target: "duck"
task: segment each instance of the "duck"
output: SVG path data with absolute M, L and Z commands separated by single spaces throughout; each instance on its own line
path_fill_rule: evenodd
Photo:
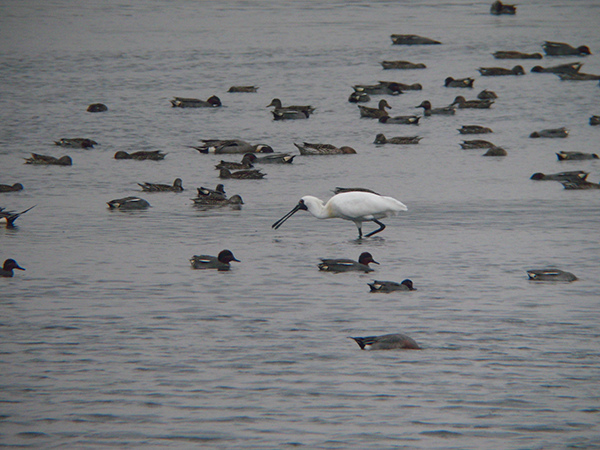
M 20 191 L 24 189 L 23 185 L 20 183 L 13 183 L 15 184 L 11 185 L 0 184 L 0 192 L 15 192 Z
M 380 82 L 375 85 L 356 85 L 352 88 L 357 92 L 358 92 L 370 95 L 399 95 L 403 94 L 402 89 L 400 83 L 390 82 Z
M 190 260 L 193 269 L 216 269 L 220 271 L 228 271 L 230 268 L 230 262 L 234 261 L 236 262 L 240 262 L 233 254 L 230 250 L 225 249 L 220 252 L 217 257 L 213 256 L 205 255 L 194 255 Z
M 99 143 L 91 139 L 85 138 L 63 138 L 58 141 L 55 141 L 55 145 L 64 147 L 77 148 L 82 148 L 87 149 L 92 148 Z
M 19 216 L 27 212 L 36 206 L 35 205 L 25 210 L 20 212 L 14 212 L 8 211 L 4 208 L 0 207 L 0 223 L 6 223 L 6 228 L 13 228 L 15 227 L 14 223 Z
M 25 271 L 25 268 L 20 267 L 17 262 L 13 259 L 6 259 L 4 262 L 2 269 L 0 269 L 0 277 L 13 277 L 14 275 L 13 270 L 15 269 Z
M 403 70 L 414 69 L 425 69 L 426 65 L 422 63 L 414 63 L 407 61 L 382 61 L 381 64 L 383 67 L 383 69 L 399 69 Z
M 241 170 L 246 170 L 251 169 L 254 167 L 253 163 L 257 158 L 253 152 L 244 154 L 241 162 L 235 162 L 225 161 L 221 160 L 219 164 L 215 165 L 216 169 Z
M 426 100 L 419 105 L 414 108 L 418 108 L 423 107 L 425 116 L 438 115 L 451 115 L 455 114 L 456 110 L 453 104 L 449 105 L 450 106 L 436 108 L 432 108 L 430 101 Z
M 571 282 L 577 280 L 577 277 L 573 274 L 569 272 L 564 271 L 557 269 L 545 269 L 539 270 L 527 270 L 527 274 L 530 280 L 535 281 L 558 281 Z
M 392 124 L 401 124 L 418 125 L 421 116 L 411 115 L 407 116 L 397 116 L 393 117 L 385 116 L 379 118 L 379 123 Z
M 277 109 L 270 111 L 273 115 L 274 120 L 278 121 L 283 120 L 301 120 L 310 118 L 310 113 L 307 111 L 301 111 L 286 109 Z
M 240 195 L 236 194 L 229 198 L 224 197 L 220 198 L 218 197 L 202 196 L 192 199 L 195 206 L 209 207 L 213 207 L 231 206 L 239 209 L 244 203 Z
M 534 66 L 531 70 L 532 73 L 552 73 L 556 74 L 563 73 L 578 73 L 583 64 L 578 62 L 570 63 L 562 64 L 545 68 L 538 65 Z
M 409 279 L 406 279 L 399 283 L 391 281 L 378 281 L 376 280 L 372 283 L 368 283 L 371 293 L 389 293 L 395 291 L 411 291 L 418 290 L 413 286 L 413 282 Z
M 296 156 L 297 155 L 291 155 L 288 153 L 275 153 L 260 157 L 257 157 L 252 154 L 246 154 L 249 156 L 254 156 L 253 162 L 259 164 L 291 164 Z
M 506 150 L 502 148 L 497 146 L 493 146 L 488 149 L 487 152 L 482 155 L 483 156 L 491 156 L 496 157 L 503 156 L 507 156 L 507 152 Z
M 138 183 L 142 190 L 146 192 L 181 192 L 185 189 L 182 186 L 182 182 L 181 178 L 176 178 L 173 183 L 173 185 L 161 184 L 150 183 L 146 182 L 142 184 Z
M 273 153 L 272 147 L 264 144 L 258 144 L 254 145 L 239 139 L 220 140 L 214 139 L 209 140 L 202 140 L 202 146 L 191 147 L 204 154 L 212 153 L 217 154 L 231 154 L 238 153 L 242 154 L 249 153 Z
M 388 139 L 382 132 L 376 135 L 374 143 L 380 145 L 386 144 L 407 145 L 418 144 L 422 137 L 416 136 L 400 137 L 393 137 Z
M 464 109 L 469 108 L 486 109 L 490 108 L 494 101 L 495 100 L 487 99 L 483 100 L 479 99 L 475 100 L 467 100 L 462 96 L 457 96 L 451 105 L 458 105 L 459 108 Z
M 369 102 L 371 99 L 369 95 L 365 92 L 357 91 L 353 91 L 350 95 L 348 99 L 349 102 L 354 103 L 362 103 Z
M 542 54 L 538 53 L 525 53 L 517 51 L 497 51 L 492 55 L 497 59 L 541 59 L 543 58 Z
M 585 181 L 589 173 L 579 170 L 577 171 L 572 171 L 562 172 L 554 174 L 535 173 L 529 178 L 532 180 L 536 180 L 557 181 L 561 182 L 565 181 L 578 183 L 577 182 Z
M 483 76 L 494 76 L 517 75 L 525 75 L 525 71 L 521 65 L 517 65 L 511 69 L 508 69 L 499 67 L 481 68 L 477 69 L 481 74 Z
M 172 107 L 189 108 L 207 107 L 209 108 L 222 106 L 221 100 L 216 95 L 212 95 L 214 96 L 209 97 L 206 101 L 194 98 L 173 97 L 175 99 L 170 100 Z
M 98 112 L 104 112 L 108 110 L 108 108 L 105 104 L 99 103 L 93 103 L 95 104 L 90 104 L 87 108 L 87 112 L 97 113 Z
M 596 115 L 592 115 L 589 120 L 589 124 L 592 126 L 600 125 L 600 116 Z
M 600 189 L 600 184 L 587 181 L 562 181 L 564 189 L 571 190 L 597 189 Z
M 484 90 L 477 95 L 478 100 L 479 99 L 482 100 L 491 99 L 489 100 L 494 100 L 498 98 L 498 96 L 494 91 Z
M 447 77 L 444 83 L 445 87 L 469 88 L 472 88 L 475 80 L 474 79 L 469 77 L 460 79 L 455 79 L 451 77 Z
M 501 2 L 502 1 L 497 0 L 493 2 L 493 3 L 490 10 L 490 13 L 494 15 L 499 15 L 503 14 L 510 15 L 515 15 L 516 13 L 516 6 L 514 5 L 506 5 Z
M 556 75 L 563 81 L 581 81 L 600 80 L 600 75 L 583 73 L 557 73 Z
M 253 93 L 257 92 L 258 88 L 259 87 L 253 86 L 231 86 L 228 90 L 229 93 Z
M 462 149 L 472 149 L 491 148 L 496 146 L 492 143 L 488 141 L 484 140 L 463 140 L 463 141 L 460 145 Z
M 440 45 L 441 42 L 433 39 L 416 35 L 409 35 L 393 34 L 390 36 L 394 46 L 395 45 Z
M 280 99 L 275 97 L 267 107 L 273 107 L 277 110 L 284 110 L 301 111 L 305 113 L 307 117 L 315 111 L 315 108 L 310 105 L 291 105 L 283 107 Z
M 224 184 L 218 184 L 214 190 L 207 188 L 201 187 L 196 189 L 198 193 L 198 197 L 206 200 L 210 199 L 214 199 L 223 200 L 227 198 L 224 188 Z
M 539 137 L 548 138 L 564 138 L 568 137 L 569 131 L 564 127 L 553 129 L 547 129 L 539 131 L 532 132 L 529 137 L 532 138 L 541 138 Z
M 599 159 L 598 155 L 594 153 L 589 153 L 570 151 L 563 151 L 556 153 L 558 161 L 587 160 Z
M 372 255 L 368 252 L 363 252 L 359 257 L 358 262 L 350 259 L 321 259 L 322 263 L 318 264 L 319 271 L 338 272 L 358 271 L 363 272 L 371 272 L 374 270 L 369 267 L 369 263 L 380 264 L 373 259 Z
M 362 350 L 392 350 L 403 349 L 418 350 L 422 348 L 409 336 L 399 333 L 394 334 L 390 334 L 379 336 L 357 337 L 349 337 L 354 340 L 355 340 Z
M 227 169 L 220 169 L 219 177 L 223 179 L 261 179 L 266 175 L 258 170 L 243 170 L 232 172 Z
M 159 150 L 154 151 L 138 151 L 130 154 L 124 151 L 119 151 L 114 154 L 114 159 L 121 160 L 128 160 L 130 159 L 142 161 L 143 160 L 148 160 L 159 161 L 164 159 L 166 155 Z
M 352 147 L 344 146 L 339 148 L 331 144 L 309 143 L 305 142 L 301 145 L 296 143 L 293 144 L 299 149 L 301 155 L 328 155 L 351 154 L 356 154 L 356 151 Z
M 368 118 L 379 118 L 384 116 L 388 116 L 386 108 L 392 109 L 385 99 L 381 99 L 378 104 L 378 108 L 372 108 L 360 105 L 357 105 L 359 109 L 361 117 Z
M 25 164 L 48 165 L 72 166 L 72 158 L 66 155 L 60 158 L 56 158 L 51 156 L 32 153 L 30 158 L 25 158 Z
M 379 83 L 384 86 L 393 91 L 393 92 L 402 93 L 402 91 L 413 90 L 422 90 L 423 88 L 420 83 L 407 84 L 398 82 L 380 81 Z
M 591 55 L 591 52 L 588 46 L 583 45 L 575 48 L 568 44 L 564 43 L 545 41 L 542 47 L 545 52 L 547 56 L 584 56 Z
M 490 129 L 490 128 L 477 125 L 464 125 L 459 129 L 458 130 L 460 134 L 485 134 L 494 132 Z
M 150 205 L 147 201 L 138 197 L 133 196 L 129 196 L 124 198 L 111 200 L 112 201 L 107 202 L 109 209 L 132 210 L 139 210 L 148 208 Z

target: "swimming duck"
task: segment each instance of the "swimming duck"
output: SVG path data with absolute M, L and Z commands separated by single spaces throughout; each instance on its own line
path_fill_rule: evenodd
M 390 36 L 394 46 L 395 45 L 437 45 L 441 44 L 441 42 L 428 38 L 415 35 L 409 35 L 393 34 Z
M 547 56 L 572 56 L 570 55 L 582 56 L 591 55 L 591 52 L 588 46 L 583 45 L 575 48 L 568 44 L 556 42 L 546 41 L 542 46 Z
M 455 114 L 456 110 L 453 104 L 445 107 L 433 108 L 431 104 L 427 99 L 419 105 L 414 108 L 418 108 L 423 107 L 425 116 L 437 115 L 451 115 Z
M 571 282 L 577 280 L 577 278 L 574 274 L 557 269 L 545 269 L 541 270 L 527 270 L 529 280 L 536 281 L 558 281 Z
M 291 155 L 287 153 L 274 153 L 261 157 L 257 157 L 252 154 L 247 154 L 254 156 L 253 162 L 259 164 L 291 164 L 296 155 Z
M 539 137 L 548 138 L 564 138 L 568 137 L 569 131 L 564 127 L 554 129 L 548 129 L 534 132 L 530 134 L 529 138 L 541 138 Z
M 257 92 L 258 88 L 259 87 L 253 86 L 231 86 L 228 91 L 230 93 L 252 93 Z
M 593 126 L 600 125 L 600 116 L 596 115 L 592 115 L 589 120 L 589 124 Z
M 201 187 L 197 189 L 198 194 L 198 198 L 202 198 L 206 200 L 211 199 L 218 199 L 223 200 L 227 198 L 224 188 L 223 184 L 218 184 L 214 190 L 207 188 Z
M 490 128 L 477 125 L 463 125 L 460 130 L 459 128 L 458 130 L 460 134 L 485 134 L 494 132 L 490 129 Z
M 248 153 L 273 153 L 273 149 L 269 145 L 261 144 L 253 145 L 245 141 L 238 139 L 233 139 L 229 140 L 202 140 L 203 145 L 196 147 L 191 147 L 204 154 L 213 153 L 217 154 Z
M 497 59 L 541 59 L 544 57 L 539 53 L 530 53 L 530 54 L 517 51 L 498 51 L 492 54 Z
M 459 108 L 463 109 L 468 108 L 472 108 L 485 109 L 490 108 L 494 101 L 490 99 L 480 100 L 482 99 L 474 100 L 467 100 L 462 96 L 457 96 L 451 105 L 458 105 Z
M 15 260 L 13 259 L 6 259 L 4 262 L 3 267 L 0 271 L 0 277 L 13 277 L 14 273 L 13 272 L 14 269 L 25 271 L 25 269 L 19 266 Z
M 504 14 L 509 15 L 515 15 L 516 13 L 516 6 L 514 5 L 506 5 L 501 2 L 502 1 L 496 0 L 492 5 L 490 11 L 491 14 L 498 15 Z
M 236 194 L 229 198 L 221 197 L 223 198 L 216 197 L 204 196 L 200 196 L 196 198 L 192 199 L 195 206 L 208 207 L 214 207 L 231 206 L 239 210 L 244 203 L 240 195 Z
M 257 159 L 254 153 L 247 153 L 244 154 L 241 162 L 234 162 L 220 160 L 222 161 L 214 167 L 217 169 L 240 170 L 245 170 L 250 169 L 254 167 L 252 163 Z
M 481 156 L 492 156 L 496 157 L 501 156 L 507 156 L 507 152 L 506 150 L 502 148 L 497 146 L 493 146 L 488 149 L 486 153 Z
M 418 290 L 413 286 L 413 282 L 409 279 L 405 279 L 400 283 L 389 281 L 378 281 L 376 280 L 372 283 L 368 283 L 371 293 L 389 293 L 395 291 L 409 291 Z
M 586 160 L 599 159 L 598 155 L 594 153 L 588 153 L 569 151 L 562 151 L 556 154 L 559 161 Z
M 477 95 L 477 97 L 478 99 L 483 100 L 489 99 L 494 100 L 498 98 L 498 96 L 494 91 L 484 90 Z
M 393 109 L 392 108 L 385 99 L 381 99 L 378 105 L 378 108 L 372 108 L 360 105 L 357 105 L 359 109 L 361 117 L 370 118 L 379 118 L 385 116 L 389 116 L 385 108 Z
M 224 250 L 219 253 L 217 257 L 206 255 L 196 255 L 191 258 L 190 261 L 193 269 L 216 269 L 220 271 L 227 271 L 231 268 L 229 263 L 233 261 L 241 262 L 235 258 L 233 254 L 230 250 Z
M 143 160 L 148 160 L 159 161 L 164 159 L 166 155 L 157 149 L 156 151 L 138 151 L 130 154 L 124 151 L 119 151 L 115 153 L 114 158 L 118 160 L 128 160 L 130 159 L 142 161 Z
M 307 111 L 300 111 L 288 109 L 277 109 L 270 111 L 273 115 L 274 120 L 278 121 L 283 120 L 301 120 L 310 118 L 310 113 Z
M 562 181 L 564 189 L 571 190 L 596 189 L 600 189 L 600 184 L 587 181 Z
M 357 92 L 362 92 L 366 94 L 375 95 L 402 95 L 402 86 L 400 83 L 392 82 L 380 82 L 375 85 L 356 85 L 352 88 Z
M 348 101 L 352 103 L 362 103 L 370 101 L 370 97 L 367 93 L 359 91 L 355 91 L 349 95 Z
M 517 75 L 525 75 L 525 71 L 521 65 L 517 65 L 511 69 L 501 68 L 502 67 L 481 68 L 477 69 L 481 74 L 483 76 L 494 76 Z
M 181 192 L 185 189 L 182 186 L 182 182 L 181 178 L 176 178 L 173 183 L 173 185 L 160 184 L 150 183 L 138 183 L 139 186 L 141 186 L 142 190 L 146 192 Z
M 77 148 L 85 148 L 85 149 L 95 147 L 93 146 L 99 144 L 95 141 L 90 139 L 84 138 L 63 138 L 58 141 L 55 141 L 55 144 L 59 146 Z
M 294 143 L 294 144 L 299 150 L 301 155 L 327 155 L 350 154 L 356 154 L 356 152 L 353 148 L 345 146 L 339 148 L 331 144 L 320 144 L 318 143 L 314 144 L 305 142 L 301 145 Z
M 260 170 L 243 170 L 232 172 L 227 169 L 220 169 L 219 177 L 223 179 L 260 179 L 264 178 L 265 174 L 260 172 Z
M 425 69 L 426 65 L 422 63 L 414 63 L 407 61 L 382 61 L 381 64 L 383 67 L 383 69 L 400 69 L 404 70 L 413 69 Z
M 133 196 L 112 200 L 107 202 L 109 209 L 132 210 L 136 210 L 145 209 L 151 206 L 146 200 Z
M 25 158 L 25 164 L 47 165 L 51 165 L 72 166 L 72 160 L 69 156 L 65 155 L 58 159 L 54 157 L 50 156 L 32 153 L 30 158 Z
M 11 185 L 0 184 L 0 192 L 15 192 L 23 190 L 23 185 L 20 183 L 16 183 L 11 186 Z
M 578 182 L 585 181 L 589 173 L 580 170 L 576 171 L 570 171 L 553 174 L 535 173 L 529 179 L 536 180 L 546 180 L 563 182 L 564 181 L 573 182 L 577 183 Z
M 488 141 L 484 140 L 463 140 L 463 142 L 459 145 L 464 149 L 474 149 L 489 148 L 494 147 L 496 146 L 492 143 Z
M 379 123 L 394 124 L 403 124 L 418 125 L 419 119 L 420 121 L 421 116 L 412 115 L 408 116 L 397 116 L 393 117 L 385 116 L 379 118 Z
M 539 66 L 534 66 L 531 70 L 531 72 L 536 73 L 553 73 L 557 74 L 562 73 L 578 73 L 583 64 L 578 62 L 574 62 L 572 63 L 562 64 L 545 68 Z
M 420 349 L 419 345 L 414 340 L 408 336 L 400 333 L 390 334 L 379 336 L 357 337 L 351 337 L 351 339 L 355 340 L 362 350 L 385 350 L 408 349 L 416 350 Z
M 563 81 L 581 81 L 600 80 L 600 75 L 581 73 L 557 73 L 556 75 Z
M 469 77 L 460 79 L 455 79 L 451 77 L 447 77 L 444 83 L 445 87 L 471 88 L 472 88 L 475 80 L 474 79 Z
M 277 110 L 284 110 L 299 111 L 304 112 L 307 117 L 315 111 L 315 108 L 310 105 L 291 105 L 283 107 L 280 99 L 275 97 L 267 107 L 273 107 Z
M 359 257 L 358 262 L 350 259 L 321 259 L 322 262 L 318 265 L 320 271 L 339 272 L 357 271 L 364 272 L 371 272 L 374 270 L 369 267 L 369 263 L 380 264 L 373 259 L 372 255 L 368 252 L 363 252 Z
M 418 144 L 422 138 L 418 136 L 400 137 L 393 137 L 388 139 L 382 132 L 376 135 L 374 143 L 381 145 L 386 144 L 407 145 Z
M 35 207 L 35 205 L 23 211 L 17 213 L 5 210 L 5 208 L 0 207 L 0 223 L 6 223 L 6 228 L 10 228 L 14 227 L 14 223 L 18 217 L 23 214 Z
M 108 110 L 108 107 L 105 105 L 101 103 L 93 103 L 95 104 L 90 104 L 87 109 L 87 112 L 90 112 L 94 113 L 99 112 L 104 112 Z
M 170 101 L 173 107 L 188 108 L 209 107 L 209 108 L 222 106 L 221 100 L 215 94 L 205 101 L 198 99 L 194 98 L 190 98 L 174 97 L 174 99 Z

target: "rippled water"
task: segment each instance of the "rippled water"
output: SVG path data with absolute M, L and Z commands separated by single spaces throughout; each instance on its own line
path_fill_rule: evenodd
M 588 126 L 589 116 L 600 113 L 598 82 L 562 82 L 554 75 L 529 73 L 530 67 L 582 60 L 585 73 L 600 73 L 600 4 L 592 0 L 519 3 L 516 17 L 490 16 L 489 2 L 377 1 L 270 2 L 250 1 L 33 2 L 12 0 L 0 4 L 0 183 L 22 182 L 24 191 L 0 195 L 0 205 L 15 211 L 38 205 L 17 220 L 17 229 L 0 229 L 0 259 L 15 258 L 26 270 L 1 281 L 0 444 L 6 448 L 123 448 L 530 449 L 599 448 L 599 289 L 598 191 L 565 191 L 559 183 L 529 181 L 531 173 L 585 169 L 595 183 L 600 179 L 599 161 L 556 162 L 558 150 L 598 151 L 598 127 Z M 266 180 L 225 182 L 227 193 L 244 197 L 242 210 L 199 210 L 190 199 L 198 186 L 214 187 L 219 181 L 213 166 L 221 159 L 237 160 L 239 156 L 201 155 L 190 147 L 204 138 L 237 138 L 270 144 L 276 151 L 297 153 L 293 142 L 324 142 L 355 147 L 358 155 L 296 158 L 293 165 L 264 167 Z M 307 193 L 326 199 L 335 186 L 365 186 L 400 199 L 409 211 L 386 221 L 385 232 L 357 242 L 354 224 L 340 220 L 320 221 L 300 212 L 274 232 L 270 226 Z M 425 89 L 389 99 L 393 114 L 412 114 L 423 99 L 441 107 L 462 94 L 469 99 L 485 88 L 498 92 L 499 98 L 491 111 L 461 110 L 453 117 L 422 118 L 420 126 L 385 125 L 359 117 L 356 105 L 346 102 L 352 86 L 380 80 L 422 83 Z M 490 54 L 498 50 L 540 51 L 544 39 L 590 46 L 591 57 L 498 62 Z M 404 331 L 422 345 L 423 351 L 365 352 L 347 337 Z M 484 137 L 509 151 L 506 158 L 483 158 L 480 150 L 460 150 L 458 128 L 466 123 L 490 126 L 495 133 Z M 354 257 L 369 250 L 381 264 L 372 275 L 318 273 L 319 257 Z M 215 254 L 229 247 L 240 261 L 228 273 L 192 271 L 188 259 L 195 254 Z M 276 96 L 286 104 L 312 104 L 318 111 L 307 121 L 273 122 L 266 106 Z M 559 267 L 580 277 L 575 283 L 544 284 L 527 282 L 526 269 Z M 367 283 L 374 279 L 399 281 L 411 277 L 417 292 L 370 296 Z M 216 93 L 225 107 L 211 110 L 170 108 L 169 99 L 175 96 L 207 98 Z M 137 213 L 109 212 L 107 200 L 140 194 L 153 208 Z M 30 152 L 73 157 L 73 167 L 41 167 L 21 164 Z M 443 41 L 441 46 L 409 47 L 391 46 L 391 33 L 415 33 Z M 163 162 L 115 161 L 114 152 L 145 149 L 168 152 Z M 181 176 L 185 190 L 183 194 L 141 194 L 137 182 L 168 183 Z M 528 72 L 524 77 L 480 78 L 476 68 L 518 64 Z M 388 136 L 421 135 L 419 146 L 375 146 L 372 139 L 381 131 Z M 52 141 L 65 137 L 89 137 L 101 143 L 95 150 L 60 149 Z M 426 70 L 382 71 L 379 61 L 402 59 L 427 64 Z M 528 139 L 532 131 L 562 126 L 572 130 L 568 140 Z M 472 91 L 443 88 L 446 76 L 477 78 Z M 256 94 L 227 94 L 230 85 L 259 85 Z M 88 103 L 105 102 L 110 110 L 99 115 L 85 112 Z

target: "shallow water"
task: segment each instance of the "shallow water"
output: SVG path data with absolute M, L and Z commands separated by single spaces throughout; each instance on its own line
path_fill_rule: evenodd
M 559 183 L 530 181 L 533 172 L 588 171 L 591 182 L 600 179 L 600 161 L 558 162 L 554 153 L 560 150 L 598 152 L 598 127 L 588 126 L 589 116 L 600 113 L 598 82 L 562 82 L 553 74 L 531 74 L 530 67 L 582 60 L 585 73 L 600 73 L 600 5 L 595 1 L 525 2 L 514 17 L 491 16 L 488 2 L 278 2 L 56 2 L 7 1 L 0 5 L 0 183 L 23 183 L 24 191 L 0 195 L 0 206 L 17 211 L 38 205 L 17 220 L 17 229 L 0 229 L 0 260 L 12 257 L 28 270 L 1 281 L 1 384 L 0 441 L 5 448 L 150 448 L 497 449 L 598 448 L 599 283 L 598 191 L 565 191 Z M 239 138 L 271 145 L 276 151 L 298 153 L 292 142 L 324 142 L 355 147 L 357 155 L 295 158 L 293 166 L 264 166 L 265 180 L 227 180 L 226 192 L 244 197 L 242 210 L 203 210 L 193 207 L 196 186 L 213 187 L 220 181 L 213 166 L 221 160 L 239 160 L 239 155 L 202 155 L 189 147 L 206 138 Z M 409 211 L 387 220 L 385 232 L 359 242 L 354 224 L 340 220 L 320 221 L 301 211 L 274 232 L 270 226 L 307 193 L 327 200 L 335 186 L 365 186 L 403 201 Z M 461 94 L 470 99 L 483 89 L 495 90 L 500 96 L 491 110 L 459 110 L 455 116 L 422 118 L 419 126 L 387 125 L 359 117 L 356 105 L 346 102 L 354 84 L 373 84 L 380 79 L 423 84 L 424 90 L 388 98 L 394 115 L 411 114 L 424 98 L 441 107 Z M 496 50 L 540 51 L 544 39 L 589 45 L 593 56 L 517 61 L 493 60 Z M 421 344 L 423 351 L 363 352 L 347 337 L 404 332 Z M 320 274 L 316 267 L 321 257 L 356 257 L 367 250 L 381 263 L 372 274 Z M 482 158 L 483 150 L 461 150 L 457 127 L 477 123 L 494 129 L 492 135 L 463 137 L 487 139 L 509 151 L 506 158 Z M 188 259 L 195 254 L 216 254 L 228 247 L 240 261 L 227 273 L 191 270 Z M 266 106 L 276 96 L 286 104 L 312 104 L 318 111 L 307 121 L 274 122 Z M 526 269 L 559 267 L 580 277 L 575 283 L 528 283 Z M 370 296 L 367 283 L 374 279 L 399 281 L 411 278 L 418 291 Z M 152 203 L 148 211 L 127 213 L 107 211 L 107 200 L 138 194 Z M 207 98 L 215 93 L 225 106 L 214 110 L 170 108 L 172 96 Z M 73 157 L 73 167 L 41 167 L 21 164 L 31 152 Z M 392 47 L 391 33 L 415 33 L 443 41 L 443 46 Z M 141 194 L 137 182 L 169 183 L 181 176 L 186 191 L 180 194 Z M 115 161 L 114 152 L 145 149 L 169 153 L 162 162 Z M 386 136 L 417 135 L 424 137 L 419 146 L 374 146 L 374 136 L 382 131 Z M 524 65 L 525 77 L 479 77 L 477 67 L 509 66 Z M 93 150 L 61 149 L 52 142 L 64 137 L 88 137 L 101 143 Z M 379 61 L 402 59 L 427 64 L 426 70 L 382 71 Z M 532 131 L 563 126 L 571 129 L 568 139 L 528 139 Z M 473 90 L 443 88 L 446 76 L 476 78 Z M 228 94 L 230 85 L 259 85 L 256 94 Z M 84 110 L 95 101 L 108 104 L 109 112 L 91 115 Z

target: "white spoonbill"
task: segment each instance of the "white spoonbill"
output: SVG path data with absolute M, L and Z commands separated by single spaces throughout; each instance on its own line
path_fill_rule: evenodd
M 352 191 L 336 194 L 325 203 L 320 199 L 313 196 L 304 196 L 292 210 L 272 225 L 272 228 L 277 229 L 290 217 L 299 210 L 307 210 L 316 218 L 321 219 L 340 218 L 353 221 L 358 228 L 359 238 L 362 238 L 362 221 L 373 221 L 381 227 L 365 236 L 369 237 L 384 230 L 386 226 L 377 219 L 380 219 L 396 215 L 401 211 L 406 211 L 408 207 L 394 198 L 363 191 Z

